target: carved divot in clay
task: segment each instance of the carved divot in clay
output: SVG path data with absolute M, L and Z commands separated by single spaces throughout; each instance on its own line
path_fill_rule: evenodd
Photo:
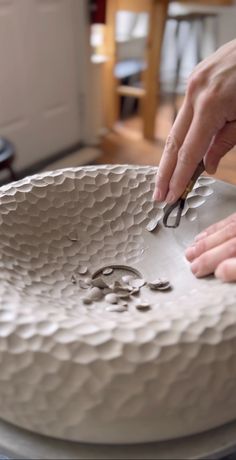
M 88 273 L 88 267 L 84 265 L 82 265 L 78 267 L 78 272 L 80 275 L 84 275 Z
M 163 217 L 163 210 L 161 209 L 159 209 L 154 218 L 151 219 L 148 223 L 146 227 L 146 228 L 149 232 L 153 232 L 159 225 Z
M 51 172 L 27 178 L 0 188 L 0 397 L 1 419 L 26 429 L 55 438 L 87 443 L 120 444 L 170 440 L 209 430 L 236 419 L 235 394 L 236 368 L 236 322 L 235 313 L 236 283 L 227 284 L 213 278 L 195 279 L 184 259 L 182 239 L 189 241 L 208 225 L 235 211 L 236 188 L 218 181 L 213 185 L 202 183 L 199 187 L 211 186 L 215 191 L 210 198 L 203 188 L 197 196 L 202 196 L 207 202 L 191 211 L 197 211 L 197 222 L 188 222 L 184 215 L 185 225 L 174 231 L 161 228 L 159 232 L 149 233 L 146 229 L 147 223 L 155 217 L 158 207 L 153 205 L 152 199 L 157 169 L 150 167 L 122 166 L 94 166 Z M 174 286 L 173 290 L 153 290 L 147 285 L 163 275 Z M 105 299 L 106 294 L 116 294 L 118 304 L 110 304 Z M 146 284 L 137 288 L 132 288 L 132 279 L 144 279 Z M 72 243 L 68 238 L 73 228 L 79 238 Z M 88 266 L 88 274 L 78 273 L 78 266 Z M 111 266 L 114 271 L 109 275 L 104 275 L 101 270 Z M 127 270 L 117 268 L 118 264 L 131 268 Z M 71 283 L 74 275 L 77 283 Z
M 194 192 L 198 195 L 206 197 L 210 196 L 214 193 L 213 189 L 208 186 L 197 186 L 194 190 Z
M 77 280 L 75 275 L 73 275 L 72 274 L 71 279 L 72 284 L 77 284 Z
M 73 242 L 79 241 L 78 240 L 78 236 L 77 232 L 73 231 L 75 232 L 71 232 L 68 236 L 68 239 Z
M 197 196 L 193 196 L 187 197 L 187 202 L 190 209 L 193 208 L 197 208 L 204 204 L 206 200 L 205 199 L 204 197 L 195 195 Z
M 196 209 L 189 209 L 186 214 L 186 219 L 190 221 L 191 222 L 195 221 L 197 218 L 198 214 Z
M 103 268 L 102 274 L 107 276 L 108 275 L 112 274 L 113 272 L 113 268 L 109 267 L 104 269 Z
M 208 186 L 213 184 L 217 181 L 213 178 L 208 176 L 202 176 L 198 179 L 197 184 L 199 185 Z

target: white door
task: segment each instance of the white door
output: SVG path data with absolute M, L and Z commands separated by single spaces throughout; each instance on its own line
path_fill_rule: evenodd
M 87 31 L 85 9 L 86 0 L 0 0 L 0 136 L 7 137 L 15 143 L 17 150 L 16 169 L 22 169 L 78 142 L 83 136 L 83 126 L 81 126 L 81 105 L 86 98 L 85 76 L 88 50 L 85 35 Z M 81 41 L 78 39 L 81 33 Z

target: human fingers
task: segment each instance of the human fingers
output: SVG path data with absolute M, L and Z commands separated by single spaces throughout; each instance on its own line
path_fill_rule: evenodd
M 197 277 L 202 277 L 214 273 L 219 264 L 225 260 L 236 256 L 236 237 L 229 240 L 205 252 L 195 259 L 191 265 L 191 269 L 193 274 Z
M 216 136 L 206 155 L 205 160 L 205 167 L 206 171 L 210 174 L 214 174 L 216 171 L 219 163 L 222 157 L 232 148 L 233 148 L 236 143 L 236 121 L 226 123 L 222 129 Z
M 179 112 L 168 137 L 166 143 L 159 166 L 157 175 L 156 180 L 155 191 L 154 189 L 153 199 L 159 201 L 164 201 L 168 192 L 169 184 L 172 175 L 176 165 L 179 150 L 183 142 L 192 120 L 193 115 L 193 111 L 189 101 L 185 98 L 184 102 Z
M 222 220 L 213 224 L 200 233 L 195 237 L 195 241 L 198 241 L 218 231 L 224 228 L 231 223 L 236 223 L 236 213 L 233 213 L 233 214 Z
M 215 276 L 223 281 L 228 282 L 236 281 L 236 258 L 231 258 L 229 259 L 228 259 L 219 264 L 215 272 Z
M 208 94 L 201 97 L 199 96 L 198 101 L 195 107 L 193 119 L 190 127 L 183 143 L 178 153 L 178 157 L 176 167 L 172 175 L 169 185 L 169 193 L 166 199 L 168 203 L 174 202 L 184 191 L 190 180 L 198 164 L 208 151 L 213 139 L 221 126 L 223 122 L 217 114 L 214 117 L 215 107 L 216 109 L 215 102 L 210 100 Z
M 174 202 L 182 193 L 186 187 L 197 165 L 207 154 L 217 137 L 217 135 L 228 122 L 232 122 L 236 120 L 236 101 L 235 92 L 236 70 L 236 39 L 230 44 L 223 47 L 199 65 L 192 74 L 188 83 L 182 115 L 188 110 L 187 124 L 181 122 L 181 116 L 177 118 L 167 142 L 161 161 L 154 194 L 154 198 L 160 201 L 166 200 L 169 203 Z M 216 160 L 220 157 L 216 155 Z
M 197 258 L 202 254 L 217 246 L 218 246 L 227 241 L 235 237 L 236 237 L 236 220 L 235 222 L 231 222 L 227 225 L 213 233 L 201 239 L 187 249 L 185 255 L 188 261 L 192 262 L 193 260 Z

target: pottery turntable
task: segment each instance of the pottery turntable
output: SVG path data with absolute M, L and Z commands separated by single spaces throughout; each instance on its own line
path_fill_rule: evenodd
M 1 364 L 0 383 L 0 450 L 15 458 L 76 459 L 81 458 L 217 458 L 235 448 L 236 414 L 236 284 L 223 283 L 213 277 L 197 280 L 190 271 L 184 252 L 196 234 L 212 223 L 235 211 L 236 187 L 202 175 L 186 198 L 180 227 L 167 229 L 162 224 L 166 205 L 153 203 L 152 198 L 157 168 L 128 166 L 91 166 L 38 174 L 0 188 L 0 360 Z

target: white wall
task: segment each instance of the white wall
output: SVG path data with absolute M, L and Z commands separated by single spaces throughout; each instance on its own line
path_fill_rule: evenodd
M 82 141 L 89 141 L 93 136 L 92 124 L 90 118 L 91 105 L 90 60 L 88 6 L 88 0 L 0 0 L 0 135 L 10 139 L 15 146 L 17 154 L 14 168 L 19 171 L 31 167 L 36 163 L 47 160 L 50 156 L 70 147 Z

